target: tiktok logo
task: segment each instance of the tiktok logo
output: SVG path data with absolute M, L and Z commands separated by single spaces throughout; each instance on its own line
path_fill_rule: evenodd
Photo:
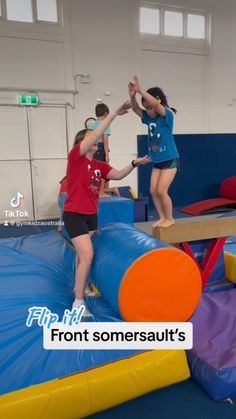
M 10 202 L 11 207 L 16 208 L 20 207 L 21 204 L 23 199 L 24 199 L 24 195 L 19 192 L 17 192 L 16 196 L 11 199 Z

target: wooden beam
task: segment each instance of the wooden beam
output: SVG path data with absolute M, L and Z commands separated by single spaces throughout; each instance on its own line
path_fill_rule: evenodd
M 175 219 L 175 224 L 167 228 L 152 228 L 152 222 L 137 223 L 133 226 L 143 231 L 166 243 L 179 243 L 216 238 L 223 237 L 227 237 L 232 235 L 236 235 L 236 217 L 216 217 L 207 215 L 209 216 L 192 217 L 188 217 Z

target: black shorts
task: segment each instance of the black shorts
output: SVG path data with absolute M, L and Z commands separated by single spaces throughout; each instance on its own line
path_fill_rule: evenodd
M 95 231 L 97 228 L 98 222 L 98 218 L 97 214 L 93 214 L 91 215 L 68 212 L 65 211 L 63 214 L 63 219 L 65 227 L 71 238 L 74 238 L 81 235 L 87 234 L 91 231 Z
M 106 159 L 104 145 L 102 142 L 99 142 L 98 145 L 98 149 L 96 153 L 94 155 L 94 159 L 101 161 L 104 161 L 105 163 Z
M 177 169 L 178 172 L 179 170 L 179 159 L 174 159 L 170 160 L 158 163 L 153 163 L 153 168 L 156 168 L 162 170 L 173 169 Z

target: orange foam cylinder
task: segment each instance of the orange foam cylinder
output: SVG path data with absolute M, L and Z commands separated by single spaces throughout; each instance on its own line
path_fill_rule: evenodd
M 106 225 L 93 239 L 93 243 L 95 250 L 95 257 L 91 273 L 91 280 L 115 312 L 120 314 L 125 321 L 169 322 L 187 321 L 191 316 L 197 307 L 199 302 L 202 288 L 201 274 L 196 264 L 192 258 L 182 251 L 158 240 L 135 228 L 125 224 Z

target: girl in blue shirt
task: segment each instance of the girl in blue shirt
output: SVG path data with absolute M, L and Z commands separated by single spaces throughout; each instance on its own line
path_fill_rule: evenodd
M 173 108 L 169 108 L 166 96 L 160 88 L 156 87 L 151 88 L 146 91 L 142 88 L 139 78 L 134 75 L 133 82 L 129 83 L 129 91 L 131 106 L 133 110 L 141 119 L 144 124 L 148 125 L 148 143 L 149 155 L 152 161 L 153 166 L 150 183 L 150 191 L 156 209 L 160 219 L 154 223 L 152 227 L 161 227 L 165 228 L 174 224 L 172 202 L 168 190 L 176 174 L 178 167 L 179 155 L 174 140 L 173 134 L 174 114 L 177 111 Z M 140 108 L 136 98 L 137 92 L 142 96 L 141 100 L 145 110 Z

